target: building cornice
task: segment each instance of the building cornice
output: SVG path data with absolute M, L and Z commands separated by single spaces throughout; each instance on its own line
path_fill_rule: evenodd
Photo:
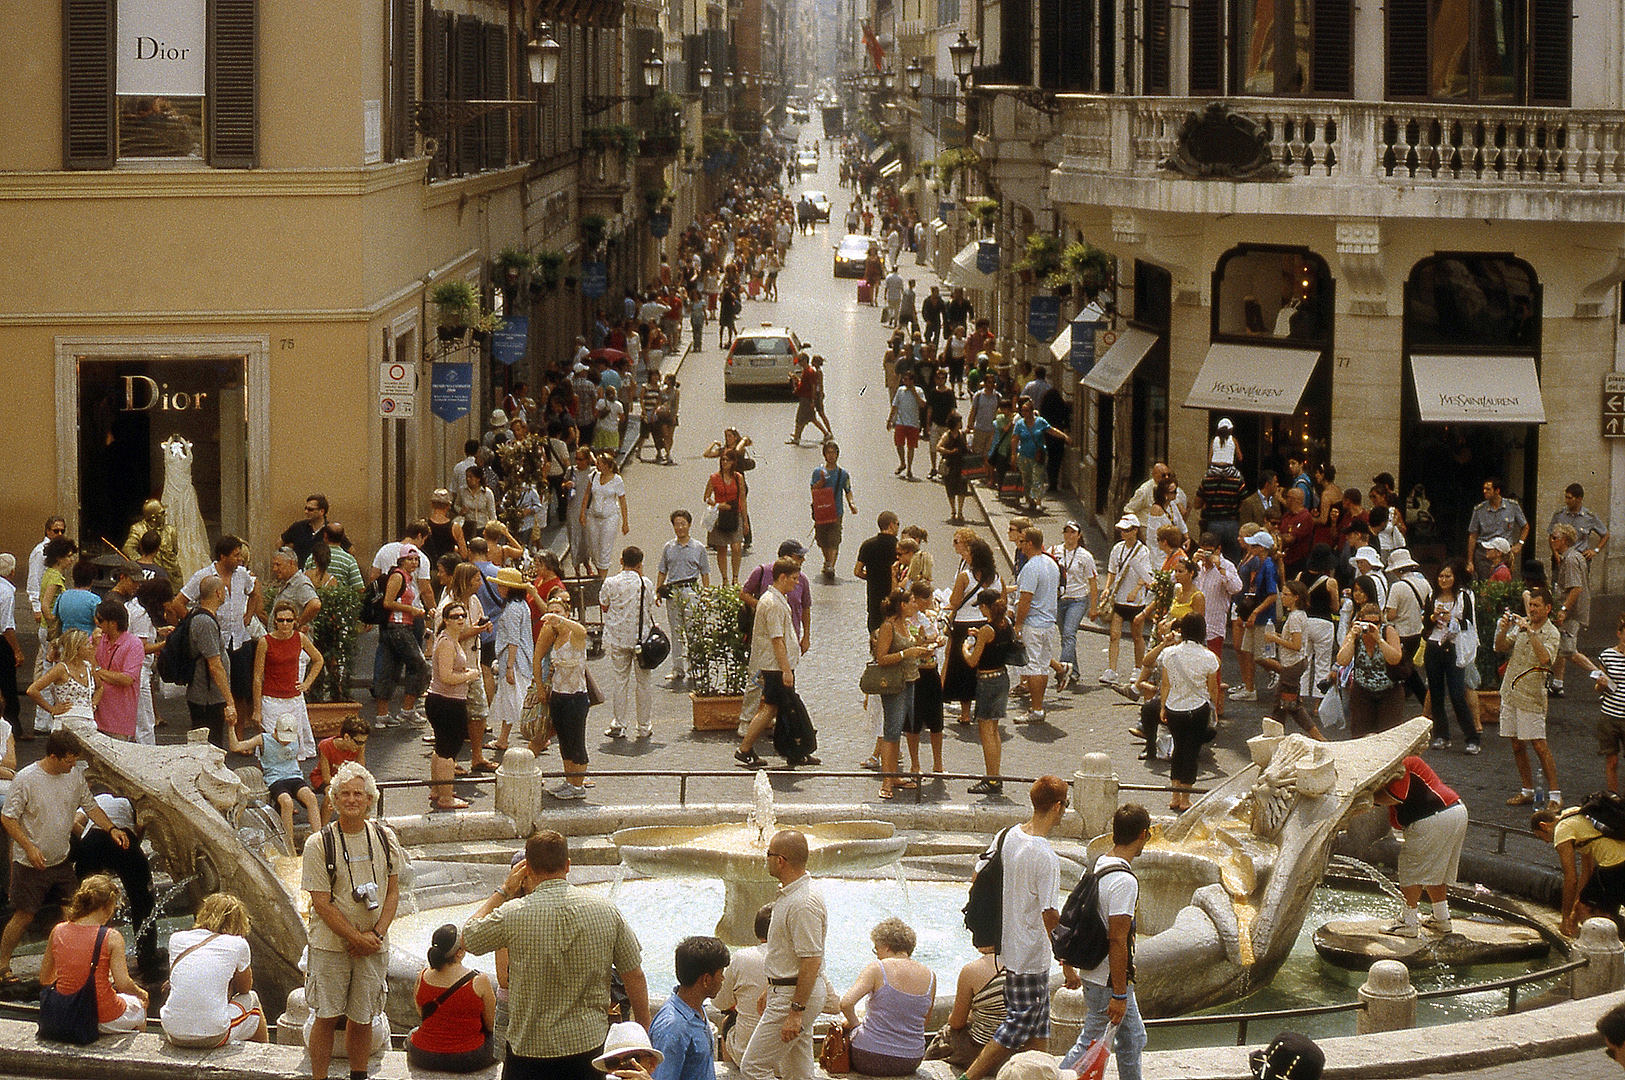
M 22 201 L 33 200 L 269 197 L 360 197 L 424 181 L 428 158 L 416 158 L 397 162 L 349 168 L 231 170 L 206 168 L 189 169 L 23 172 L 0 173 L 0 200 Z

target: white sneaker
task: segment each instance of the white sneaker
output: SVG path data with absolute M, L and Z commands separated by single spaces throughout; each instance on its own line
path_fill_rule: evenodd
M 547 791 L 550 795 L 561 800 L 584 800 L 587 794 L 585 787 L 576 786 L 566 782 L 562 782 L 556 787 Z
M 1257 701 L 1257 696 L 1256 691 L 1248 689 L 1244 687 L 1238 687 L 1231 690 L 1227 696 L 1230 701 Z
M 1452 922 L 1449 918 L 1441 920 L 1430 917 L 1422 922 L 1427 928 L 1442 935 L 1452 933 Z
M 1098 682 L 1103 685 L 1113 685 L 1121 681 L 1117 672 L 1113 669 L 1107 668 L 1098 678 Z
M 612 726 L 604 730 L 604 736 L 611 739 L 618 740 L 625 738 L 625 730 L 618 726 Z
M 635 736 L 637 740 L 643 740 L 651 738 L 653 733 L 652 728 L 644 730 L 639 730 Z

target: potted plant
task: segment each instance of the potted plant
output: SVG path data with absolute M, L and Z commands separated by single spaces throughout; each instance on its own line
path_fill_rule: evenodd
M 1061 268 L 1062 240 L 1053 234 L 1035 232 L 1027 235 L 1024 255 L 1014 263 L 1014 267 L 1024 284 L 1030 284 L 1035 280 L 1044 281 Z
M 939 181 L 940 190 L 945 193 L 951 191 L 956 173 L 964 172 L 968 175 L 969 171 L 981 162 L 980 155 L 973 149 L 966 147 L 950 147 L 942 152 L 935 160 L 935 166 Z
M 685 644 L 693 713 L 693 727 L 697 730 L 732 730 L 736 728 L 748 679 L 748 651 L 739 620 L 742 603 L 738 586 L 715 585 L 674 592 L 671 602 L 683 602 L 685 613 Z
M 603 240 L 608 223 L 607 218 L 598 214 L 589 214 L 581 216 L 580 225 L 584 249 L 588 252 L 595 251 Z
M 538 253 L 536 257 L 537 276 L 542 285 L 550 292 L 560 284 L 563 269 L 569 258 L 563 251 L 547 250 Z
M 996 223 L 1000 205 L 996 199 L 980 198 L 971 202 L 969 206 L 969 212 L 982 228 L 991 229 Z
M 1111 256 L 1082 240 L 1067 245 L 1060 257 L 1061 267 L 1049 275 L 1047 282 L 1060 295 L 1065 295 L 1076 287 L 1085 303 L 1094 300 L 1099 293 L 1110 286 L 1113 278 Z
M 638 146 L 638 133 L 635 127 L 625 124 L 616 124 L 582 129 L 583 146 L 588 150 L 602 153 L 618 149 L 629 157 L 636 153 Z
M 448 279 L 437 284 L 430 290 L 429 299 L 437 308 L 439 316 L 438 336 L 443 341 L 453 341 L 461 338 L 466 331 L 469 315 L 478 311 L 479 301 L 478 293 L 470 282 L 462 279 Z
M 493 313 L 489 312 L 481 312 L 471 324 L 472 337 L 476 344 L 483 346 L 489 344 L 494 331 L 501 328 L 504 324 L 503 320 Z
M 495 261 L 502 274 L 504 284 L 509 287 L 517 285 L 523 273 L 535 264 L 535 258 L 527 252 L 511 246 L 502 249 L 496 257 Z
M 323 658 L 322 671 L 306 695 L 306 707 L 314 736 L 324 738 L 337 734 L 345 718 L 359 715 L 359 705 L 347 692 L 348 676 L 356 648 L 361 597 L 356 590 L 337 580 L 316 590 L 322 606 L 309 628 L 313 642 Z
M 1480 641 L 1475 664 L 1481 684 L 1476 692 L 1478 713 L 1482 724 L 1493 723 L 1498 720 L 1504 658 L 1493 651 L 1497 624 L 1503 612 L 1520 608 L 1524 584 L 1520 579 L 1504 582 L 1474 581 L 1471 586 L 1474 596 L 1475 623 Z

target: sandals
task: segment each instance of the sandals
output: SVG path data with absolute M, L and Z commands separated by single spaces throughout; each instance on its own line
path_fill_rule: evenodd
M 895 797 L 892 789 L 883 787 L 879 790 L 878 795 L 879 799 L 889 801 Z
M 893 782 L 892 787 L 894 791 L 898 789 L 917 789 L 918 783 L 909 779 L 898 779 Z
M 20 985 L 22 980 L 12 970 L 8 970 L 0 975 L 0 987 L 11 987 Z
M 872 756 L 860 763 L 860 768 L 872 770 L 878 770 L 880 767 L 880 761 L 875 757 Z
M 470 776 L 470 770 L 459 765 L 454 765 L 454 777 L 460 778 Z
M 435 800 L 431 802 L 431 811 L 447 811 L 467 809 L 471 804 L 467 801 L 455 797 L 449 800 Z
M 499 768 L 498 764 L 488 760 L 484 760 L 473 765 L 472 771 L 476 773 L 488 773 L 495 774 Z

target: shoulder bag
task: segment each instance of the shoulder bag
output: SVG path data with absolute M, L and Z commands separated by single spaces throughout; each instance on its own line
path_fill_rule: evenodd
M 901 693 L 905 685 L 904 664 L 883 665 L 873 659 L 867 663 L 860 679 L 859 690 L 866 695 L 889 695 Z
M 830 1025 L 826 1032 L 819 1059 L 819 1065 L 826 1072 L 832 1074 L 844 1074 L 852 1071 L 849 1039 L 843 1026 L 838 1023 Z
M 644 608 L 647 585 L 640 575 L 638 584 L 639 598 L 637 660 L 639 667 L 645 670 L 653 670 L 665 661 L 671 650 L 671 641 L 658 624 L 653 621 L 647 634 L 643 633 Z
M 98 929 L 88 974 L 80 988 L 70 993 L 62 993 L 53 985 L 41 987 L 38 1032 L 39 1038 L 78 1045 L 89 1045 L 99 1038 L 99 1017 L 96 982 L 96 970 L 108 930 L 105 925 Z
M 1463 590 L 1461 594 L 1462 608 L 1461 627 L 1454 640 L 1456 665 L 1460 668 L 1467 668 L 1475 663 L 1480 644 L 1471 592 Z
M 420 1008 L 421 1018 L 426 1021 L 436 1013 L 439 1007 L 452 997 L 461 987 L 472 981 L 478 972 L 470 971 L 446 989 L 434 1000 L 424 1003 Z

